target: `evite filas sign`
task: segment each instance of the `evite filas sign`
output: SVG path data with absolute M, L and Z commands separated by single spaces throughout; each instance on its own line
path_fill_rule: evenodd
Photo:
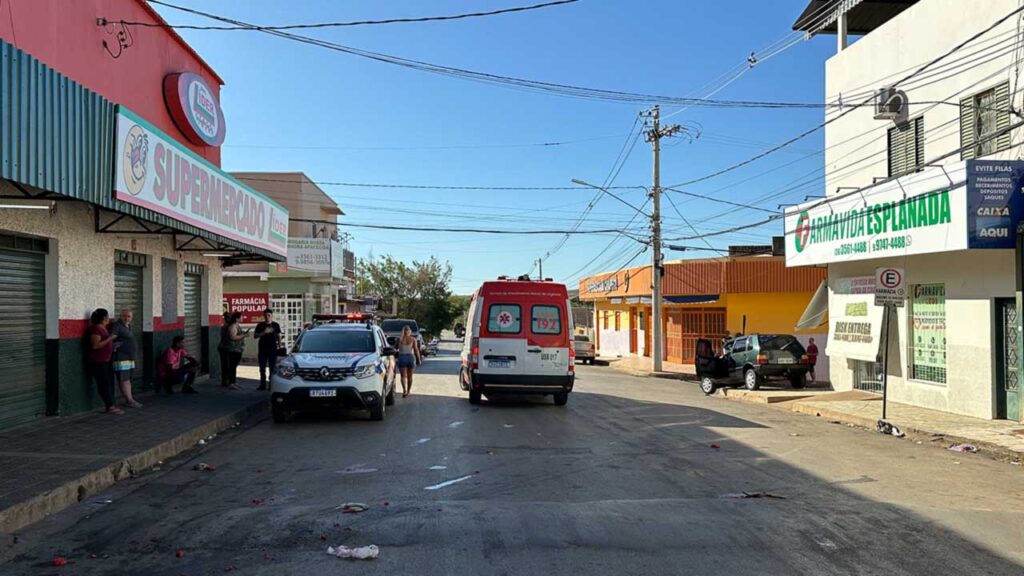
M 224 115 L 218 99 L 211 88 L 201 76 L 186 72 L 171 74 L 165 77 L 163 86 L 165 101 L 172 119 L 189 141 L 196 145 L 218 147 L 223 143 L 226 132 Z
M 855 193 L 844 192 L 833 199 L 818 200 L 786 209 L 785 220 L 787 266 L 800 266 L 950 251 L 967 249 L 967 219 L 966 162 L 942 167 L 934 167 Z
M 969 247 L 973 249 L 1016 249 L 1016 232 L 1024 211 L 1024 197 L 1021 190 L 1024 185 L 1024 161 L 1003 161 L 969 160 L 967 164 L 968 227 Z
M 225 312 L 241 312 L 241 317 L 240 322 L 246 324 L 262 322 L 264 311 L 269 308 L 269 298 L 268 294 L 262 293 L 257 294 L 249 293 L 232 293 L 223 295 Z
M 263 249 L 282 256 L 288 254 L 288 211 L 268 197 L 243 184 L 182 145 L 123 106 L 119 106 L 117 123 L 115 181 L 115 196 L 118 200 L 145 208 L 212 233 L 218 234 L 250 246 Z

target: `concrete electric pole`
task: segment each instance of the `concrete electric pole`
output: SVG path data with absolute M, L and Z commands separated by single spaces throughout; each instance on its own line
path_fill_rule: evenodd
M 653 249 L 652 270 L 652 317 L 650 321 L 652 326 L 652 353 L 653 369 L 656 373 L 662 370 L 664 350 L 663 337 L 661 280 L 663 271 L 660 205 L 660 140 L 664 137 L 671 137 L 683 129 L 680 125 L 660 126 L 660 108 L 656 105 L 652 110 L 644 114 L 652 119 L 652 128 L 645 133 L 646 140 L 651 143 L 653 151 L 653 185 L 651 190 L 652 204 L 652 245 Z

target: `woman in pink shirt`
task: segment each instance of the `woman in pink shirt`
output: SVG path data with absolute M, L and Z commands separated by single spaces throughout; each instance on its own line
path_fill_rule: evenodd
M 97 391 L 105 406 L 105 413 L 120 415 L 124 412 L 115 406 L 114 399 L 114 374 L 112 362 L 113 348 L 113 343 L 117 336 L 109 334 L 107 327 L 110 321 L 109 311 L 100 307 L 92 313 L 89 326 L 86 332 L 87 343 L 85 356 L 87 372 L 96 385 Z

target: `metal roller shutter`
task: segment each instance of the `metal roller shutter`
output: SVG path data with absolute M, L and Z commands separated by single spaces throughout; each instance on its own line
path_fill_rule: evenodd
M 202 364 L 205 352 L 202 348 L 202 317 L 202 276 L 193 274 L 185 274 L 184 279 L 184 333 L 186 350 Z
M 142 345 L 143 335 L 142 329 L 143 323 L 143 276 L 144 268 L 130 265 L 115 264 L 115 308 L 111 313 L 114 319 L 118 318 L 121 310 L 128 309 L 132 311 L 134 318 L 132 328 L 136 343 L 136 369 L 133 375 L 133 387 L 140 386 L 145 369 L 143 362 Z
M 0 249 L 0 318 L 4 319 L 0 324 L 0 372 L 3 376 L 0 380 L 0 428 L 16 425 L 44 415 L 46 408 L 46 320 L 45 297 L 45 255 L 41 253 L 14 251 Z

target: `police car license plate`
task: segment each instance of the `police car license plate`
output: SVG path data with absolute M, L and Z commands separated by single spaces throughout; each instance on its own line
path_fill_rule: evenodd
M 511 367 L 511 362 L 508 360 L 501 359 L 503 360 L 488 360 L 488 367 L 493 368 L 507 368 Z
M 311 389 L 309 392 L 309 397 L 314 398 L 319 398 L 336 397 L 337 393 L 337 389 Z

